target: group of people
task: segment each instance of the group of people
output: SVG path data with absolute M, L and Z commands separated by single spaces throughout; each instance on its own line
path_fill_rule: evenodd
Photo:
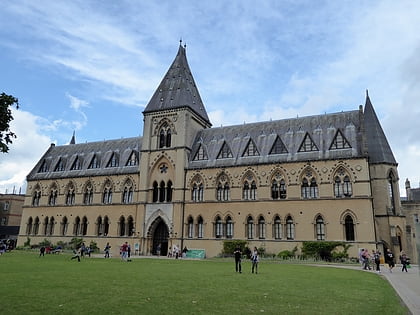
M 371 263 L 372 261 L 376 266 L 375 270 L 379 273 L 381 272 L 380 268 L 381 258 L 381 254 L 379 250 L 372 250 L 371 255 L 367 249 L 361 249 L 359 256 L 359 260 L 364 270 L 372 270 Z M 393 253 L 390 249 L 387 249 L 384 257 L 384 261 L 388 266 L 390 274 L 391 273 L 396 264 L 395 257 Z M 406 254 L 402 250 L 399 257 L 400 262 L 402 266 L 402 272 L 408 272 L 407 268 L 410 264 L 410 260 Z
M 171 248 L 171 245 L 168 249 L 167 257 L 170 258 L 172 257 L 176 259 L 181 258 L 185 258 L 187 254 L 188 250 L 186 246 L 181 251 L 177 244 L 172 246 Z M 157 255 L 160 256 L 160 243 L 159 246 L 159 251 L 157 251 Z
M 256 247 L 254 247 L 254 249 L 251 253 L 250 258 L 252 266 L 251 268 L 251 272 L 257 274 L 258 272 L 259 255 L 258 251 Z M 235 268 L 236 272 L 242 273 L 242 253 L 241 248 L 237 247 L 234 252 L 235 264 Z

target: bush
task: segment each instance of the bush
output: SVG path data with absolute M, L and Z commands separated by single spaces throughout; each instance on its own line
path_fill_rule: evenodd
M 39 242 L 39 246 L 43 246 L 45 247 L 52 246 L 52 242 L 49 240 L 45 238 L 43 241 Z
M 348 257 L 347 251 L 352 246 L 343 242 L 338 242 L 330 241 L 332 242 L 322 241 L 303 241 L 302 251 L 303 255 L 312 257 L 326 261 L 332 261 L 336 256 L 339 260 L 344 257 Z M 339 246 L 343 246 L 343 252 L 332 252 Z
M 96 242 L 92 240 L 89 245 L 91 252 L 99 251 L 99 247 L 98 247 Z
M 237 247 L 239 247 L 242 253 L 243 252 L 244 254 L 246 247 L 246 246 L 248 243 L 247 241 L 239 240 L 226 240 L 224 241 L 223 242 L 223 249 L 222 254 L 225 255 L 233 255 L 234 252 Z
M 26 242 L 25 241 L 23 246 L 26 247 L 30 247 L 31 240 L 28 236 Z
M 295 257 L 296 253 L 298 249 L 296 245 L 295 247 L 292 251 L 288 250 L 286 250 L 279 252 L 277 256 L 280 258 L 284 259 L 288 259 L 294 257 Z
M 71 249 L 75 249 L 80 248 L 83 242 L 83 238 L 72 238 L 70 242 L 69 243 L 70 247 L 71 245 Z

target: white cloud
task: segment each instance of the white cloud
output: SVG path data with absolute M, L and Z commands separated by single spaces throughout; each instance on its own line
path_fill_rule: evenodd
M 4 193 L 7 189 L 10 194 L 13 190 L 15 186 L 17 193 L 21 187 L 26 187 L 26 177 L 33 168 L 43 154 L 52 143 L 51 139 L 43 134 L 42 129 L 43 119 L 40 119 L 32 114 L 21 110 L 14 110 L 13 113 L 14 120 L 10 123 L 10 129 L 16 133 L 17 137 L 9 147 L 9 153 L 2 155 L 0 161 L 0 191 Z

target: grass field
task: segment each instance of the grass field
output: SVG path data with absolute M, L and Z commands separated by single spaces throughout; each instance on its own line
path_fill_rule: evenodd
M 283 314 L 407 314 L 408 310 L 401 303 L 395 292 L 386 280 L 376 274 L 354 270 L 335 268 L 323 268 L 304 265 L 295 265 L 260 261 L 258 274 L 250 274 L 250 262 L 243 262 L 243 274 L 235 273 L 233 261 L 219 260 L 208 260 L 198 261 L 166 259 L 134 259 L 130 262 L 123 262 L 117 258 L 84 258 L 80 263 L 71 259 L 69 254 L 49 255 L 40 258 L 36 252 L 16 251 L 0 256 L 0 268 L 1 272 L 0 285 L 0 314 L 252 314 L 260 313 Z

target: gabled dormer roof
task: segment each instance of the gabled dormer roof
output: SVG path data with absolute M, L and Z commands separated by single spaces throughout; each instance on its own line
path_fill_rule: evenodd
M 208 116 L 193 77 L 187 61 L 185 47 L 180 44 L 179 49 L 175 59 L 144 110 L 143 114 L 157 111 L 181 108 L 189 108 L 204 120 L 211 126 Z
M 369 97 L 368 92 L 366 95 L 366 101 L 364 111 L 364 126 L 366 137 L 368 154 L 370 163 L 384 163 L 397 164 L 391 149 L 384 132 L 381 126 L 372 104 Z

